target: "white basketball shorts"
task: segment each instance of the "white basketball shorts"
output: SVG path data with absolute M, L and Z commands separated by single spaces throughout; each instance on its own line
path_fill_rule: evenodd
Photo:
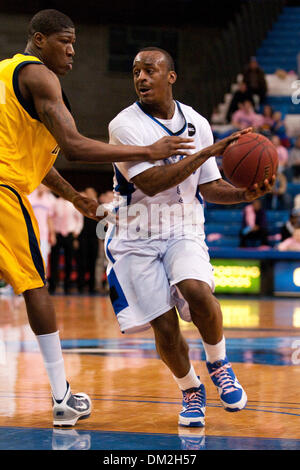
M 110 290 L 110 298 L 122 332 L 133 333 L 150 328 L 149 322 L 170 310 L 175 306 L 184 320 L 191 321 L 188 306 L 176 286 L 181 280 L 194 279 L 206 282 L 214 292 L 213 268 L 210 263 L 207 246 L 202 238 L 192 239 L 185 238 L 181 239 L 159 240 L 154 239 L 138 240 L 122 240 L 107 236 L 105 242 L 105 250 L 108 261 L 107 273 Z

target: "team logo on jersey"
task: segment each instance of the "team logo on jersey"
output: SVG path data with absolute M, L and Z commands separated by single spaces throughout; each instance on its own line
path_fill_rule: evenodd
M 55 147 L 51 152 L 52 155 L 58 155 L 58 154 L 60 150 L 60 148 L 57 144 Z
M 196 130 L 195 126 L 191 123 L 188 123 L 188 136 L 192 136 L 195 135 L 196 131 Z

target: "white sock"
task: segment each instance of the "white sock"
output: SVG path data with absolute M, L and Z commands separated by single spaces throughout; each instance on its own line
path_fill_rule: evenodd
M 202 340 L 204 349 L 205 351 L 207 363 L 208 362 L 212 363 L 219 360 L 224 360 L 226 356 L 226 350 L 225 337 L 223 336 L 222 340 L 218 343 L 214 345 L 211 345 L 206 343 Z
M 64 362 L 62 354 L 61 345 L 59 335 L 59 331 L 53 333 L 42 335 L 37 335 L 36 337 L 39 344 L 40 350 L 44 360 L 45 367 L 47 372 L 51 387 L 53 395 L 56 400 L 62 400 L 64 397 L 67 390 L 67 386 L 64 366 Z
M 174 378 L 178 385 L 181 390 L 186 390 L 192 388 L 198 388 L 201 384 L 201 382 L 197 376 L 194 369 L 193 365 L 191 365 L 191 367 L 187 375 L 181 378 L 179 378 L 173 375 Z

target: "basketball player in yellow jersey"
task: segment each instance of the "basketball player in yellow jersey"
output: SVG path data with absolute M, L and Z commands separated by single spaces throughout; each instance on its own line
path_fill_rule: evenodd
M 186 149 L 192 148 L 191 139 L 172 138 L 166 137 L 149 146 L 141 147 L 111 145 L 84 137 L 78 131 L 73 118 L 65 103 L 57 75 L 64 75 L 71 69 L 74 55 L 75 30 L 72 21 L 65 15 L 55 10 L 43 10 L 33 17 L 29 25 L 27 46 L 24 54 L 16 54 L 13 58 L 0 61 L 0 267 L 0 276 L 13 286 L 15 293 L 24 295 L 30 325 L 37 338 L 51 385 L 53 400 L 53 425 L 74 425 L 78 419 L 90 416 L 91 402 L 87 394 L 73 395 L 66 380 L 63 359 L 54 308 L 45 283 L 44 263 L 40 254 L 38 225 L 26 195 L 30 193 L 42 182 L 59 195 L 70 201 L 86 216 L 96 218 L 96 202 L 83 197 L 52 168 L 60 147 L 67 159 L 74 161 L 99 162 L 154 160 L 177 154 L 184 154 Z

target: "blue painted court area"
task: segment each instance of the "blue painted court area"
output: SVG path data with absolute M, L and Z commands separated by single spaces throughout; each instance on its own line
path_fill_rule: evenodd
M 281 337 L 238 338 L 227 338 L 226 343 L 228 356 L 231 362 L 235 362 L 270 365 L 299 365 L 300 361 L 300 338 L 294 337 L 285 336 Z M 153 358 L 158 357 L 153 339 L 140 339 L 123 337 L 118 339 L 71 339 L 62 341 L 62 346 L 65 353 L 101 355 L 102 356 L 144 358 Z M 37 343 L 34 341 L 5 341 L 6 351 L 21 352 L 39 352 Z M 205 355 L 201 340 L 188 340 L 190 351 L 190 356 L 192 360 L 205 360 Z
M 198 436 L 185 435 L 185 430 L 179 430 L 180 435 L 170 434 L 161 434 L 97 431 L 77 431 L 74 429 L 67 430 L 61 429 L 44 429 L 28 428 L 0 427 L 0 450 L 114 450 L 300 450 L 300 440 L 286 439 L 270 439 L 262 438 L 207 436 L 201 434 Z

